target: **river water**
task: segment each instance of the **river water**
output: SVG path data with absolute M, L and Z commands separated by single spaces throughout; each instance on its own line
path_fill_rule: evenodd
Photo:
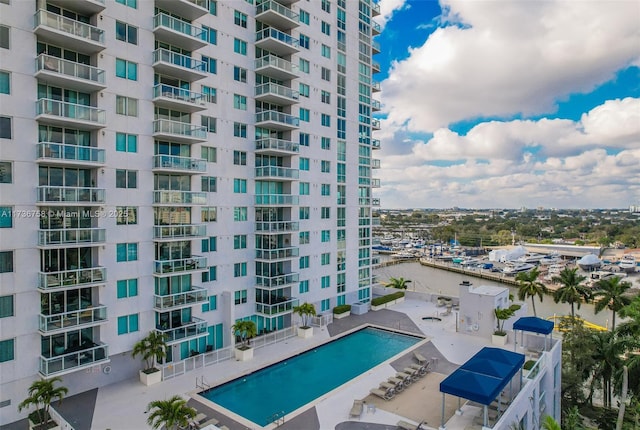
M 419 262 L 406 262 L 400 264 L 392 265 L 375 269 L 373 273 L 379 276 L 379 282 L 385 282 L 391 277 L 401 277 L 411 280 L 407 289 L 418 291 L 459 297 L 459 284 L 463 281 L 469 281 L 476 286 L 483 285 L 490 285 L 508 287 L 517 300 L 517 288 L 497 282 L 421 265 Z M 551 295 L 545 295 L 542 304 L 536 296 L 536 310 L 539 317 L 545 318 L 557 315 L 570 315 L 570 305 L 566 303 L 555 303 Z M 576 314 L 588 321 L 606 327 L 611 318 L 611 311 L 604 310 L 596 315 L 593 305 L 583 303 L 578 311 L 576 304 Z M 527 301 L 530 315 L 532 313 L 530 297 Z

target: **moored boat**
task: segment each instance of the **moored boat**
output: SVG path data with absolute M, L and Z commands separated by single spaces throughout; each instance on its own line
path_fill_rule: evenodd
M 516 264 L 512 264 L 505 266 L 502 272 L 506 275 L 514 275 L 521 272 L 526 272 L 534 268 L 535 266 L 534 264 L 528 263 L 520 263 Z
M 619 268 L 623 271 L 629 273 L 637 271 L 637 265 L 635 257 L 632 255 L 627 254 L 623 256 L 618 265 Z

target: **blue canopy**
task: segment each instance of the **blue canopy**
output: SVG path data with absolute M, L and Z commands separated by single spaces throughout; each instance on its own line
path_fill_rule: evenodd
M 552 321 L 548 321 L 541 318 L 533 317 L 522 317 L 513 324 L 513 330 L 518 330 L 537 333 L 547 335 L 552 332 L 554 328 L 554 324 Z

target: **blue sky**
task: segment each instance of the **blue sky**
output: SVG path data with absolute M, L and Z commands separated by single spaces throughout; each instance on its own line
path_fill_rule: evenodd
M 375 56 L 383 71 L 373 77 L 381 82 L 382 92 L 373 95 L 382 101 L 382 129 L 374 135 L 382 141 L 382 150 L 373 153 L 382 160 L 382 168 L 373 173 L 382 180 L 382 188 L 376 191 L 384 208 L 429 207 L 468 207 L 625 208 L 640 201 L 640 1 L 636 0 L 555 0 L 535 1 L 497 0 L 380 0 L 381 16 L 376 19 L 385 29 L 377 38 L 383 52 Z

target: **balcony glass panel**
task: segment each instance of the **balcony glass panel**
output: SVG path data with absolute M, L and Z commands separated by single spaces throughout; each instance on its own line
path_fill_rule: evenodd
M 41 9 L 35 15 L 35 27 L 42 25 L 81 38 L 102 44 L 104 44 L 104 31 L 91 25 L 84 23 Z
M 79 228 L 77 229 L 63 229 L 41 230 L 38 231 L 38 245 L 42 246 L 55 245 L 77 244 L 88 243 L 105 243 L 106 230 L 103 228 Z
M 289 273 L 289 274 L 273 276 L 256 276 L 256 285 L 261 287 L 268 288 L 281 287 L 289 284 L 293 284 L 299 282 L 299 273 Z
M 200 38 L 203 32 L 203 30 L 189 23 L 170 16 L 163 13 L 160 13 L 154 16 L 154 27 L 166 27 L 170 29 L 188 36 L 196 38 Z
M 371 201 L 371 205 L 374 206 L 380 206 L 380 199 L 378 198 L 372 198 Z
M 293 64 L 290 62 L 274 55 L 268 55 L 255 60 L 255 68 L 258 69 L 265 67 L 274 67 L 288 72 L 294 75 L 298 70 L 298 66 Z
M 206 235 L 206 225 L 184 224 L 186 225 L 176 225 L 154 226 L 154 239 L 171 239 L 180 238 L 201 237 Z
M 287 87 L 278 84 L 272 83 L 267 83 L 260 85 L 255 88 L 255 97 L 266 94 L 273 94 L 290 99 L 299 100 L 299 92 Z
M 297 205 L 299 200 L 299 196 L 295 195 L 275 194 L 267 194 L 263 195 L 255 195 L 255 205 Z
M 38 158 L 53 160 L 78 161 L 83 162 L 105 164 L 105 150 L 93 147 L 82 146 L 49 142 L 42 142 L 37 145 L 37 154 Z
M 275 12 L 288 18 L 293 21 L 298 21 L 299 15 L 290 9 L 275 1 L 271 0 L 262 3 L 256 7 L 256 16 L 264 12 L 271 10 Z
M 288 248 L 272 249 L 256 249 L 256 259 L 269 260 L 279 260 L 291 258 L 299 256 L 299 248 L 295 247 L 286 247 Z
M 296 48 L 299 46 L 299 40 L 285 33 L 274 28 L 268 27 L 256 33 L 256 41 L 258 41 L 270 38 L 275 39 L 281 42 Z
M 278 222 L 256 222 L 256 232 L 267 233 L 295 232 L 299 230 L 299 222 L 283 221 Z
M 206 193 L 202 192 L 180 191 L 161 190 L 157 191 L 154 191 L 154 204 L 188 204 L 201 205 L 206 204 Z
M 256 114 L 256 122 L 263 122 L 270 121 L 282 123 L 295 127 L 299 127 L 299 118 L 292 116 L 292 115 L 276 111 L 264 111 Z
M 192 321 L 185 323 L 181 326 L 168 329 L 164 329 L 157 328 L 156 331 L 166 335 L 167 343 L 194 336 L 202 335 L 207 333 L 207 322 L 201 319 L 192 316 Z
M 72 119 L 75 120 L 86 121 L 104 125 L 106 122 L 106 114 L 104 110 L 89 106 L 43 98 L 38 100 L 36 103 L 36 115 L 49 115 Z
M 105 85 L 105 71 L 102 69 L 84 64 L 74 62 L 45 54 L 40 54 L 36 59 L 36 71 L 45 71 L 64 75 L 75 78 L 88 80 L 101 85 Z
M 153 62 L 164 62 L 173 64 L 180 67 L 201 72 L 206 72 L 206 65 L 204 62 L 188 56 L 160 48 L 153 51 Z
M 178 135 L 199 139 L 206 140 L 207 135 L 205 126 L 195 126 L 190 123 L 183 123 L 183 122 L 160 119 L 154 121 L 154 133 L 162 133 Z
M 195 256 L 195 255 L 188 258 L 169 260 L 154 260 L 155 268 L 154 272 L 157 274 L 169 274 L 181 272 L 206 269 L 207 263 L 207 257 Z
M 204 103 L 204 94 L 195 92 L 188 90 L 164 84 L 158 84 L 154 86 L 154 92 L 153 94 L 154 98 L 161 97 L 169 98 L 175 100 L 189 103 L 198 104 Z
M 371 119 L 371 124 L 374 129 L 380 129 L 380 121 L 377 119 Z
M 283 302 L 276 304 L 268 305 L 266 304 L 256 303 L 256 312 L 267 315 L 272 315 L 284 313 L 292 311 L 294 307 L 298 306 L 299 302 L 299 299 L 283 298 L 284 300 Z
M 45 332 L 77 327 L 83 325 L 89 325 L 101 323 L 107 321 L 107 307 L 103 305 L 94 306 L 79 310 L 51 315 L 39 314 L 39 330 Z
M 161 168 L 192 171 L 197 172 L 206 172 L 206 160 L 193 158 L 167 155 L 154 155 L 154 168 Z
M 51 357 L 40 356 L 40 374 L 47 376 L 63 372 L 72 370 L 79 367 L 84 367 L 108 360 L 108 348 L 106 344 L 99 343 L 87 348 Z
M 203 288 L 193 288 L 192 290 L 175 294 L 165 295 L 154 295 L 154 307 L 157 309 L 165 309 L 180 306 L 187 306 L 206 301 L 208 294 L 207 290 Z
M 88 187 L 69 187 L 47 186 L 39 186 L 37 189 L 37 202 L 58 203 L 105 203 L 105 189 Z
M 283 167 L 271 166 L 265 166 L 261 167 L 255 167 L 255 177 L 275 177 L 289 179 L 299 179 L 299 170 L 297 169 Z
M 378 139 L 374 139 L 371 141 L 371 145 L 373 149 L 380 149 L 381 147 L 381 141 Z
M 103 267 L 93 267 L 91 268 L 87 268 L 54 272 L 39 272 L 39 281 L 38 288 L 44 290 L 71 287 L 88 284 L 103 283 L 106 281 L 106 269 Z
M 272 138 L 265 138 L 267 139 L 256 140 L 256 150 L 270 150 L 292 152 L 299 152 L 299 143 L 280 139 Z

